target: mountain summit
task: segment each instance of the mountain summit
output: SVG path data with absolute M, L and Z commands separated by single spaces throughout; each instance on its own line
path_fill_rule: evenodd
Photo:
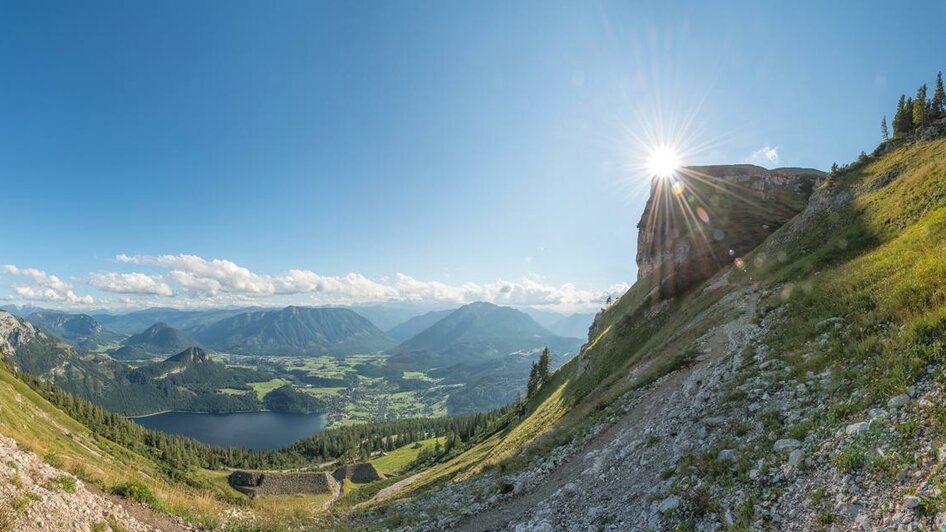
M 101 324 L 92 317 L 85 314 L 74 314 L 52 311 L 42 311 L 31 313 L 25 317 L 30 322 L 42 328 L 57 337 L 79 348 L 89 350 L 96 350 L 103 347 L 114 344 L 120 340 L 121 336 L 104 328 Z
M 437 321 L 431 326 L 398 346 L 396 352 L 425 352 L 441 357 L 448 357 L 453 362 L 465 362 L 499 357 L 523 350 L 530 350 L 553 344 L 560 344 L 562 339 L 541 326 L 526 313 L 510 308 L 484 302 L 477 302 L 463 306 Z
M 247 312 L 193 329 L 193 335 L 207 346 L 219 351 L 238 354 L 307 356 L 322 355 L 342 355 L 383 350 L 392 346 L 395 342 L 365 318 L 346 308 L 317 308 L 290 306 L 279 310 Z
M 112 358 L 124 360 L 138 359 L 177 353 L 194 346 L 201 346 L 198 342 L 183 332 L 164 323 L 156 323 L 142 332 L 132 336 L 123 341 L 123 347 L 111 353 Z

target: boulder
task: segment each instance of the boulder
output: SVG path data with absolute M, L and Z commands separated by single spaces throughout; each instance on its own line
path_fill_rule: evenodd
M 909 403 L 911 399 L 909 395 L 905 394 L 901 394 L 890 398 L 887 403 L 887 408 L 899 408 L 904 406 Z
M 851 424 L 846 427 L 845 432 L 848 435 L 856 435 L 868 430 L 869 426 L 869 422 L 864 421 L 860 422 Z
M 673 511 L 677 509 L 680 505 L 680 498 L 674 495 L 666 498 L 661 501 L 657 509 L 661 514 L 665 514 Z
M 791 439 L 781 439 L 776 441 L 773 448 L 776 452 L 781 452 L 790 450 L 795 449 L 801 446 L 802 444 L 799 440 Z

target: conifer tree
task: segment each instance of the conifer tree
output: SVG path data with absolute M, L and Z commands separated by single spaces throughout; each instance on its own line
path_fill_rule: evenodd
M 885 115 L 882 119 L 881 126 L 881 131 L 883 140 L 886 141 L 889 139 L 889 131 L 887 123 L 886 116 Z
M 542 354 L 539 359 L 538 365 L 539 383 L 540 388 L 549 378 L 550 370 L 550 358 L 549 351 L 547 347 L 545 347 Z
M 933 97 L 931 103 L 931 108 L 933 116 L 932 118 L 941 118 L 946 112 L 946 91 L 944 91 L 943 81 L 941 71 L 937 75 Z
M 908 113 L 907 103 L 905 95 L 901 95 L 897 107 L 896 113 L 894 117 L 893 126 L 894 137 L 896 138 L 908 133 L 912 126 L 912 107 Z
M 540 385 L 539 368 L 538 364 L 533 361 L 530 371 L 527 387 L 527 398 L 531 398 L 537 391 Z
M 916 98 L 913 103 L 912 110 L 912 120 L 914 128 L 918 129 L 927 125 L 928 124 L 926 95 L 927 93 L 927 88 L 926 83 L 920 86 L 917 92 Z

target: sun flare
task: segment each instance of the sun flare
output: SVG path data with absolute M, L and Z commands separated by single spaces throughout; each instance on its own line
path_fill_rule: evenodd
M 672 146 L 659 146 L 652 149 L 648 158 L 647 163 L 648 174 L 658 177 L 668 177 L 673 175 L 682 164 L 682 160 L 677 150 Z

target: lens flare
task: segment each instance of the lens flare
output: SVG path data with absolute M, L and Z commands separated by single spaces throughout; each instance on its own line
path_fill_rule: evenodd
M 671 190 L 674 196 L 681 196 L 684 192 L 685 188 L 683 183 L 679 181 L 675 181 L 672 186 Z
M 704 224 L 710 224 L 710 217 L 708 213 L 701 205 L 696 208 L 696 214 Z
M 682 160 L 675 147 L 667 145 L 653 147 L 647 161 L 647 167 L 650 174 L 657 177 L 671 177 L 682 165 Z

